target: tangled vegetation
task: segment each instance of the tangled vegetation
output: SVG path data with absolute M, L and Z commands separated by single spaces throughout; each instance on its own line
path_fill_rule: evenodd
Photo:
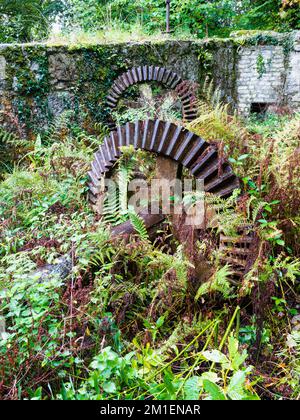
M 70 33 L 72 38 L 84 39 L 94 35 L 101 38 L 141 38 L 154 33 L 161 35 L 165 28 L 165 0 L 9 0 L 0 0 L 0 42 L 26 42 L 34 40 L 45 40 L 53 30 L 53 25 L 59 25 L 60 31 L 65 36 Z M 238 1 L 230 0 L 171 0 L 171 27 L 176 36 L 193 36 L 201 38 L 208 36 L 228 36 L 231 31 L 242 30 L 268 30 L 287 31 L 300 28 L 299 0 L 242 0 Z
M 300 138 L 300 116 L 296 114 L 287 116 L 268 115 L 243 121 L 229 114 L 227 108 L 207 85 L 204 96 L 199 101 L 200 117 L 188 127 L 208 140 L 223 139 L 217 145 L 229 158 L 234 169 L 243 181 L 243 191 L 226 200 L 214 200 L 210 202 L 217 215 L 218 229 L 210 234 L 204 232 L 199 236 L 183 229 L 181 220 L 171 218 L 152 239 L 148 234 L 142 220 L 130 211 L 120 219 L 113 208 L 107 209 L 103 219 L 93 212 L 87 200 L 87 173 L 94 152 L 103 139 L 103 127 L 90 127 L 85 130 L 74 121 L 72 111 L 62 115 L 44 134 L 25 140 L 2 130 L 0 148 L 1 163 L 0 210 L 0 399 L 7 399 L 181 399 L 298 399 L 300 395 L 299 376 L 300 337 L 299 292 L 300 260 L 299 235 L 300 231 L 299 202 L 300 182 L 298 161 Z M 258 237 L 258 245 L 250 265 L 239 282 L 232 282 L 230 265 L 224 263 L 217 243 L 219 231 L 235 234 L 239 223 L 252 225 Z M 138 170 L 150 177 L 155 161 L 143 152 L 124 151 L 124 156 L 115 167 L 115 172 L 125 185 L 133 171 Z M 110 227 L 130 218 L 137 234 L 130 237 L 111 237 Z M 203 257 L 209 262 L 208 277 L 201 276 Z M 58 261 L 60 269 L 51 271 Z

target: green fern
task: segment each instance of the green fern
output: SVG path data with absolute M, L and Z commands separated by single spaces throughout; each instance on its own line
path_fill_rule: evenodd
M 132 149 L 125 147 L 127 148 L 122 148 L 123 156 L 119 159 L 118 163 L 118 167 L 116 176 L 118 183 L 118 187 L 107 192 L 103 207 L 103 217 L 104 221 L 115 226 L 121 224 L 129 219 L 128 204 L 128 185 L 133 175 L 134 166 L 135 162 L 132 156 Z
M 142 241 L 149 241 L 149 236 L 143 219 L 137 214 L 135 212 L 133 209 L 130 209 L 129 212 L 129 217 L 132 225 Z
M 209 281 L 202 284 L 199 288 L 195 297 L 195 301 L 198 301 L 200 297 L 211 292 L 219 292 L 226 298 L 230 297 L 232 291 L 232 287 L 230 286 L 229 277 L 233 274 L 228 265 L 226 265 L 221 268 L 215 272 Z

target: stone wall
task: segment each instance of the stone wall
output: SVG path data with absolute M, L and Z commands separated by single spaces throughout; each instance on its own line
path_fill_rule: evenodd
M 238 52 L 237 75 L 237 108 L 241 114 L 247 115 L 251 110 L 251 104 L 264 104 L 272 106 L 287 106 L 293 109 L 298 109 L 300 105 L 300 32 L 296 32 L 289 37 L 285 37 L 278 38 L 281 42 L 277 45 L 270 44 L 262 45 L 241 47 Z
M 289 34 L 264 33 L 227 39 L 216 39 L 196 41 L 171 41 L 73 46 L 50 46 L 46 44 L 0 45 L 0 125 L 7 127 L 18 126 L 18 131 L 30 132 L 46 127 L 52 119 L 61 114 L 62 110 L 71 109 L 78 115 L 83 112 L 93 121 L 105 121 L 108 111 L 105 105 L 105 95 L 116 77 L 130 67 L 146 64 L 162 65 L 179 73 L 182 77 L 202 84 L 207 76 L 211 77 L 222 92 L 222 97 L 243 115 L 250 114 L 252 104 L 267 104 L 277 106 L 287 105 L 294 109 L 300 108 L 300 31 Z

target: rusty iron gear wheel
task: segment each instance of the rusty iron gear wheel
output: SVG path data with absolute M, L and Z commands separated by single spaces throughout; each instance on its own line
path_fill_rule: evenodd
M 128 123 L 106 137 L 94 156 L 89 174 L 89 199 L 92 205 L 96 205 L 102 194 L 102 187 L 101 180 L 111 169 L 122 153 L 122 146 L 133 146 L 136 150 L 141 149 L 167 157 L 181 164 L 188 169 L 190 173 L 198 179 L 204 179 L 204 191 L 224 198 L 230 196 L 234 190 L 240 188 L 240 182 L 228 162 L 219 157 L 218 149 L 184 127 L 158 120 L 147 120 Z M 220 249 L 222 256 L 222 261 L 231 265 L 235 279 L 243 276 L 248 266 L 252 255 L 256 237 L 249 226 L 244 226 L 239 229 L 237 237 L 220 236 Z
M 227 197 L 236 189 L 240 187 L 240 181 L 234 173 L 229 163 L 220 158 L 217 147 L 208 143 L 200 137 L 189 131 L 185 128 L 171 123 L 158 120 L 146 120 L 133 123 L 128 123 L 121 127 L 104 139 L 103 143 L 95 154 L 89 174 L 90 182 L 89 181 L 90 200 L 93 204 L 97 202 L 97 197 L 100 192 L 101 184 L 100 180 L 111 168 L 121 155 L 121 148 L 124 146 L 132 146 L 136 149 L 140 149 L 155 153 L 169 158 L 183 165 L 195 178 L 203 180 L 205 192 L 212 193 L 222 197 Z
M 182 105 L 183 121 L 186 122 L 192 122 L 197 116 L 197 112 L 196 99 L 194 93 L 191 91 L 190 84 L 182 79 L 178 74 L 164 67 L 144 65 L 145 66 L 135 67 L 122 74 L 116 79 L 107 96 L 106 103 L 110 114 L 116 108 L 119 101 L 122 96 L 129 87 L 141 83 L 145 83 L 155 81 L 168 88 L 176 91 L 180 100 Z M 111 131 L 113 131 L 117 128 L 115 122 L 110 115 L 108 125 Z

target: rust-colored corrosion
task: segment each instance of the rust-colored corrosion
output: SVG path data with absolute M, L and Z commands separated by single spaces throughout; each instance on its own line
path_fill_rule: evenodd
M 222 255 L 221 260 L 230 266 L 234 276 L 238 279 L 244 276 L 247 268 L 253 259 L 255 252 L 254 248 L 257 243 L 257 237 L 252 225 L 243 225 L 238 228 L 237 235 L 233 237 L 229 236 L 221 235 L 220 238 L 220 250 Z

